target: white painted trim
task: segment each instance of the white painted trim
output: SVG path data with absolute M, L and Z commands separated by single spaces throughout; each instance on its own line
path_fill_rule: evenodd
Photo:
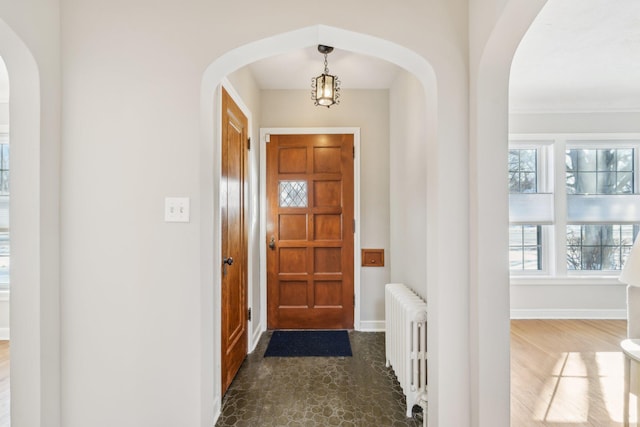
M 360 250 L 361 246 L 360 241 L 360 135 L 360 127 L 337 127 L 299 128 L 294 127 L 290 128 L 260 128 L 260 144 L 267 144 L 267 136 L 273 134 L 283 135 L 290 134 L 352 134 L 354 139 L 355 156 L 354 163 L 354 214 L 356 222 L 356 229 L 354 235 L 354 294 L 355 298 L 354 317 L 354 329 L 360 330 Z M 266 149 L 260 149 L 260 237 L 265 244 L 261 245 L 260 253 L 261 257 L 260 269 L 261 309 L 263 325 L 267 325 L 267 274 L 266 261 L 267 257 L 266 246 L 267 239 L 266 230 L 267 213 L 265 209 L 267 205 L 266 188 Z
M 619 319 L 623 320 L 627 319 L 627 313 L 626 309 L 511 309 L 511 319 Z
M 10 300 L 10 290 L 0 290 L 0 302 L 9 302 Z
M 354 245 L 354 294 L 355 298 L 354 313 L 354 330 L 361 330 L 362 327 L 361 322 L 361 267 L 361 207 L 360 203 L 361 197 L 361 161 L 360 128 L 354 128 L 354 147 L 355 151 L 354 166 L 354 212 L 355 222 Z
M 10 328 L 0 328 L 0 340 L 10 340 Z
M 582 132 L 578 133 L 572 132 L 547 132 L 517 133 L 509 133 L 509 141 L 513 140 L 517 143 L 544 141 L 546 143 L 553 144 L 560 140 L 567 140 L 573 143 L 578 141 L 588 143 L 594 141 L 601 143 L 605 141 L 622 141 L 637 142 L 640 138 L 640 133 L 636 132 L 621 132 L 617 133 L 605 132 Z
M 213 276 L 212 280 L 214 297 L 214 325 L 218 325 L 214 329 L 213 353 L 216 361 L 214 369 L 214 398 L 220 396 L 220 406 L 222 401 L 221 387 L 222 387 L 221 367 L 222 357 L 221 359 L 222 347 L 221 345 L 222 333 L 221 327 L 222 323 L 221 274 L 222 272 L 220 262 L 215 262 L 216 259 L 220 260 L 222 257 L 221 249 L 222 241 L 220 232 L 222 225 L 222 209 L 220 201 L 220 196 L 222 145 L 222 101 L 221 80 L 215 89 L 215 108 L 213 118 L 215 125 L 215 131 L 212 136 L 214 141 L 211 161 L 214 181 L 212 190 L 213 204 L 213 219 L 212 224 L 213 242 L 212 252 Z
M 215 396 L 213 403 L 213 419 L 212 421 L 214 426 L 217 422 L 217 421 L 221 414 L 221 398 L 218 394 L 218 396 Z
M 376 320 L 370 321 L 360 320 L 360 328 L 357 330 L 364 332 L 385 332 L 386 328 L 385 320 Z
M 558 277 L 559 276 L 533 277 L 532 276 L 520 277 L 512 276 L 510 280 L 510 286 L 532 286 L 536 287 L 543 286 L 550 286 L 554 287 L 563 286 L 596 286 L 619 287 L 626 287 L 626 284 L 618 281 L 616 277 L 592 277 L 578 276 L 574 277 L 570 276 Z
M 252 353 L 255 349 L 263 332 L 265 332 L 264 323 L 260 322 L 260 323 L 255 330 L 254 330 L 250 340 L 249 351 L 249 353 Z

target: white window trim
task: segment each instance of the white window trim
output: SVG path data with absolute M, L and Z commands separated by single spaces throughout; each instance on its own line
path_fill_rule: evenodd
M 534 271 L 530 270 L 509 270 L 512 284 L 519 285 L 547 285 L 551 282 L 566 284 L 592 284 L 596 285 L 609 284 L 621 284 L 617 280 L 619 272 L 615 270 L 600 270 L 596 271 L 580 270 L 568 270 L 566 264 L 566 244 L 567 208 L 565 158 L 566 148 L 576 148 L 588 146 L 590 148 L 611 148 L 611 144 L 615 144 L 615 148 L 634 148 L 634 193 L 640 193 L 640 133 L 536 133 L 534 134 L 509 134 L 509 149 L 523 149 L 536 148 L 538 152 L 538 193 L 549 192 L 554 194 L 554 202 L 555 220 L 553 225 L 542 227 L 542 255 L 543 269 Z
M 553 193 L 554 183 L 552 170 L 553 160 L 552 152 L 554 140 L 543 138 L 517 138 L 509 141 L 509 149 L 536 149 L 537 153 L 537 169 L 536 171 L 538 179 L 537 186 L 537 193 Z M 553 270 L 551 268 L 554 263 L 553 259 L 550 255 L 549 245 L 553 235 L 550 231 L 551 226 L 540 224 L 542 227 L 541 231 L 542 265 L 542 270 L 510 270 L 510 275 L 519 277 L 534 276 L 532 277 L 549 276 Z M 533 223 L 529 225 L 540 225 Z

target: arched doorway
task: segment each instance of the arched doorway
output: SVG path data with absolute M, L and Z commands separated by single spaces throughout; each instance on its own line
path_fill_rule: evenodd
M 205 363 L 211 359 L 217 362 L 212 366 L 202 366 L 207 378 L 212 378 L 212 386 L 203 397 L 204 401 L 214 401 L 215 411 L 220 408 L 219 383 L 219 350 L 220 299 L 218 291 L 220 273 L 218 264 L 210 261 L 220 257 L 220 243 L 217 231 L 220 227 L 218 195 L 219 167 L 215 160 L 219 158 L 219 124 L 212 119 L 219 116 L 217 110 L 216 93 L 218 86 L 225 76 L 239 68 L 257 60 L 289 50 L 327 43 L 342 49 L 383 59 L 405 68 L 419 80 L 423 88 L 429 114 L 430 131 L 426 144 L 436 145 L 435 131 L 437 102 L 435 73 L 427 61 L 415 53 L 401 46 L 373 37 L 324 26 L 314 26 L 248 44 L 224 55 L 208 67 L 203 79 L 201 97 L 202 148 L 201 165 L 204 171 L 213 171 L 201 187 L 202 208 L 201 217 L 214 219 L 202 223 L 203 236 L 213 236 L 202 244 L 202 282 L 204 326 L 203 339 L 210 342 L 213 336 L 213 341 L 204 348 L 203 359 Z M 437 333 L 431 333 L 432 346 L 437 347 Z M 430 167 L 437 168 L 436 159 L 425 159 L 425 164 L 431 162 Z M 430 369 L 437 369 L 437 358 L 433 357 Z M 435 390 L 437 378 L 434 374 L 432 383 Z M 430 417 L 438 413 L 434 410 L 430 412 Z M 434 316 L 438 312 L 434 305 Z
M 12 150 L 11 202 L 10 211 L 12 235 L 11 292 L 11 425 L 15 427 L 49 425 L 58 426 L 60 417 L 60 343 L 58 256 L 58 215 L 57 158 L 43 156 L 41 129 L 41 77 L 39 68 L 30 50 L 21 39 L 4 21 L 0 19 L 0 55 L 5 62 L 11 86 L 10 122 Z M 59 134 L 51 134 L 46 138 L 50 144 L 48 149 L 57 150 Z M 47 129 L 59 129 L 56 123 Z M 43 186 L 53 186 L 43 190 Z
M 471 188 L 470 254 L 471 270 L 470 279 L 471 305 L 470 309 L 471 371 L 472 426 L 508 427 L 510 423 L 510 369 L 509 348 L 510 344 L 509 325 L 510 315 L 507 229 L 508 225 L 508 189 L 506 183 L 506 172 L 508 144 L 508 99 L 509 73 L 514 53 L 521 39 L 546 1 L 510 0 L 503 5 L 502 13 L 493 21 L 486 41 L 479 50 L 478 61 L 471 64 L 470 125 L 470 158 L 471 180 L 474 184 Z

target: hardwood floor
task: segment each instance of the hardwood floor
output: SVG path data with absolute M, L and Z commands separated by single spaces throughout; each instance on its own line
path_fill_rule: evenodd
M 626 337 L 626 320 L 513 320 L 511 324 L 511 427 L 597 427 L 622 426 L 623 398 L 623 357 L 619 345 L 620 341 Z M 635 399 L 631 397 L 631 418 L 635 421 Z

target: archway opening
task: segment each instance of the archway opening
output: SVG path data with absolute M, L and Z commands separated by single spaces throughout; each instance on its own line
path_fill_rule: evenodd
M 566 372 L 574 371 L 577 363 L 585 365 L 582 378 L 587 387 L 572 386 L 546 397 L 540 389 L 533 393 L 519 381 L 512 384 L 512 398 L 522 403 L 512 410 L 519 421 L 553 422 L 561 418 L 569 422 L 602 425 L 621 422 L 622 394 L 616 388 L 623 371 L 605 356 L 619 350 L 617 344 L 626 334 L 627 303 L 625 286 L 617 277 L 638 232 L 640 217 L 629 214 L 639 202 L 639 189 L 631 176 L 637 173 L 640 135 L 640 85 L 635 77 L 640 63 L 633 53 L 640 49 L 640 35 L 635 18 L 640 10 L 635 2 L 623 1 L 611 8 L 609 3 L 549 0 L 533 22 L 516 51 L 511 68 L 509 98 L 509 182 L 512 201 L 519 198 L 519 206 L 510 205 L 510 281 L 512 326 L 518 333 L 512 337 L 515 361 L 535 344 L 533 324 L 546 329 L 550 341 L 563 335 L 567 326 L 575 336 L 593 334 L 592 346 L 584 348 L 569 339 L 558 339 L 559 344 L 546 355 L 556 361 L 569 354 L 564 373 L 556 376 L 549 370 L 536 372 L 538 376 L 563 388 L 567 383 Z M 562 405 L 562 393 L 585 403 L 585 410 L 573 410 Z M 517 362 L 511 367 L 524 382 L 532 372 Z M 593 353 L 604 361 L 595 366 L 588 366 Z M 614 345 L 595 344 L 605 340 L 604 330 Z M 529 176 L 520 175 L 523 167 L 530 170 Z M 546 211 L 530 211 L 533 205 Z M 596 204 L 588 206 L 586 200 L 595 200 Z M 543 414 L 535 411 L 540 407 L 546 408 Z M 603 411 L 592 410 L 598 407 L 607 408 Z M 526 210 L 532 215 L 523 217 Z
M 42 156 L 43 139 L 47 149 L 56 152 L 59 142 L 59 122 L 52 120 L 48 123 L 47 133 L 41 134 L 41 84 L 39 67 L 29 48 L 5 21 L 0 20 L 0 55 L 6 66 L 11 88 L 9 124 L 11 135 L 11 202 L 9 206 L 11 223 L 11 262 L 10 266 L 11 292 L 10 330 L 11 340 L 11 425 L 40 426 L 45 423 L 59 426 L 60 408 L 60 339 L 58 262 L 59 256 L 58 233 L 58 181 L 57 156 Z
M 203 240 L 202 248 L 203 308 L 204 338 L 209 342 L 204 350 L 203 361 L 218 361 L 212 365 L 203 366 L 207 378 L 212 378 L 212 387 L 203 398 L 214 403 L 214 412 L 220 409 L 218 368 L 219 340 L 220 332 L 215 325 L 220 325 L 219 295 L 213 290 L 218 288 L 219 266 L 210 261 L 219 258 L 220 243 L 217 231 L 221 225 L 218 210 L 218 194 L 219 166 L 217 162 L 219 155 L 217 112 L 217 88 L 222 81 L 233 72 L 258 60 L 284 52 L 321 44 L 331 45 L 337 48 L 385 60 L 404 68 L 415 80 L 417 89 L 425 101 L 425 110 L 429 117 L 429 128 L 424 131 L 422 144 L 435 146 L 437 94 L 434 71 L 425 59 L 405 48 L 373 37 L 324 26 L 315 26 L 266 39 L 246 45 L 222 56 L 209 67 L 204 75 L 202 87 L 202 147 L 201 166 L 208 177 L 202 185 L 202 218 L 212 218 L 203 224 L 204 235 L 213 237 Z M 437 168 L 437 164 L 434 158 L 424 158 L 427 167 Z M 429 287 L 436 284 L 427 282 L 421 292 L 425 297 L 430 293 Z M 428 336 L 435 348 L 438 334 L 434 332 Z M 437 358 L 434 356 L 429 369 L 437 370 Z M 435 373 L 430 378 L 435 384 L 438 377 Z M 433 307 L 432 315 L 437 316 L 437 307 Z M 429 412 L 430 417 L 438 412 L 434 410 Z M 427 242 L 421 242 L 425 247 Z

